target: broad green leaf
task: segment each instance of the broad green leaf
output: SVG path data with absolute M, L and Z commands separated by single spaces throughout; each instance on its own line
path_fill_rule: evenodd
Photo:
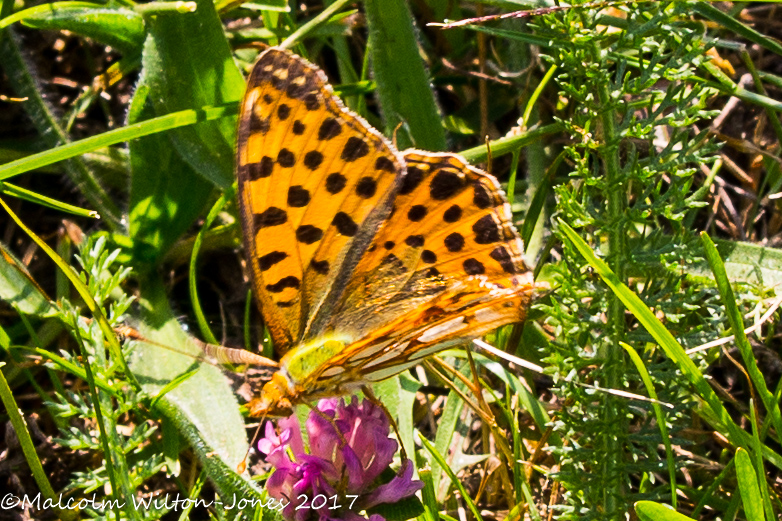
M 149 34 L 145 44 L 142 59 L 145 82 L 150 88 L 150 98 L 158 116 L 181 110 L 201 108 L 226 103 L 237 103 L 243 95 L 245 84 L 241 74 L 234 61 L 213 2 L 209 0 L 198 0 L 195 13 L 155 16 L 147 19 Z M 214 121 L 202 121 L 191 127 L 181 128 L 168 134 L 177 151 L 193 169 L 216 186 L 226 188 L 233 182 L 234 149 L 236 121 L 233 117 Z
M 723 240 L 715 240 L 715 244 L 720 257 L 722 258 L 727 275 L 730 280 L 744 282 L 751 284 L 758 284 L 765 288 L 775 288 L 778 292 L 782 286 L 782 251 L 775 248 L 770 248 L 748 243 Z M 714 278 L 708 262 L 704 261 L 690 266 L 685 266 L 685 270 L 691 274 L 710 279 Z
M 220 369 L 200 361 L 202 354 L 198 346 L 191 342 L 173 315 L 169 307 L 162 283 L 158 279 L 146 278 L 140 283 L 141 295 L 139 302 L 141 312 L 139 330 L 143 336 L 159 345 L 138 342 L 133 352 L 129 365 L 142 387 L 150 396 L 156 397 L 172 380 L 198 367 L 198 372 L 173 389 L 169 389 L 159 402 L 169 404 L 177 409 L 175 421 L 183 435 L 193 444 L 194 440 L 189 433 L 196 430 L 200 439 L 199 443 L 206 443 L 229 468 L 235 469 L 244 457 L 248 444 L 243 421 L 236 398 L 225 376 Z
M 145 36 L 144 19 L 134 11 L 122 8 L 111 9 L 99 4 L 93 4 L 82 2 L 57 2 L 34 7 L 15 14 L 23 24 L 37 29 L 58 30 L 66 30 L 115 48 L 122 54 L 140 54 Z
M 408 458 L 412 458 L 415 447 L 413 436 L 414 429 L 412 411 L 416 393 L 421 383 L 404 373 L 399 376 L 387 379 L 374 385 L 373 388 L 378 398 L 395 417 L 399 428 L 400 442 L 405 449 Z
M 129 142 L 131 176 L 128 221 L 128 231 L 133 243 L 134 264 L 141 263 L 157 264 L 181 235 L 190 228 L 195 220 L 202 212 L 212 191 L 212 184 L 198 174 L 175 151 L 168 140 L 155 136 L 148 136 Z M 153 116 L 153 110 L 148 98 L 150 91 L 143 79 L 137 87 L 128 117 L 129 125 Z

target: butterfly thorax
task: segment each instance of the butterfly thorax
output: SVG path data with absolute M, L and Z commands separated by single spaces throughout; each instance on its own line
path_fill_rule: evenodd
M 351 341 L 346 337 L 326 336 L 301 345 L 287 353 L 280 361 L 280 369 L 272 375 L 271 380 L 265 384 L 259 397 L 252 400 L 249 405 L 251 417 L 286 417 L 293 413 L 292 407 L 301 401 L 301 395 L 306 394 L 310 399 L 316 391 L 305 383 L 316 378 L 320 369 L 327 361 L 340 354 Z

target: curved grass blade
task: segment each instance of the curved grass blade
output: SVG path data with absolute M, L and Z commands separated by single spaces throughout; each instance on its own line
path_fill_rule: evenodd
M 238 112 L 238 105 L 234 103 L 229 103 L 222 106 L 183 110 L 130 125 L 77 141 L 7 163 L 0 166 L 0 181 L 4 180 L 29 171 L 106 147 L 140 137 L 205 121 L 210 121 L 230 116 L 235 116 Z
M 82 217 L 95 218 L 100 219 L 100 215 L 95 210 L 89 210 L 65 203 L 31 191 L 6 182 L 0 182 L 0 188 L 5 194 L 37 204 Z
M 751 346 L 744 330 L 743 318 L 736 304 L 736 300 L 723 263 L 714 244 L 705 232 L 701 232 L 701 238 L 704 248 L 705 255 L 711 267 L 735 340 L 736 345 L 740 352 L 748 373 L 752 381 L 777 433 L 782 433 L 782 416 L 779 405 L 773 394 L 767 387 L 765 378 L 759 368 Z
M 87 287 L 73 268 L 68 264 L 28 227 L 19 218 L 1 198 L 0 204 L 23 231 L 50 257 L 71 282 L 81 297 L 94 318 L 98 323 L 115 361 L 120 364 L 135 389 L 140 388 L 128 368 L 116 336 L 112 328 L 101 309 L 94 300 Z
M 752 463 L 748 452 L 742 448 L 739 448 L 736 453 L 736 476 L 747 521 L 764 521 L 765 517 L 764 513 L 763 502 L 758 484 L 756 471 Z
M 46 499 L 50 499 L 54 504 L 58 504 L 56 495 L 45 473 L 24 419 L 22 415 L 2 370 L 0 370 L 0 399 L 4 405 L 10 421 L 33 477 L 39 489 Z M 55 510 L 65 521 L 71 521 L 78 518 L 74 510 L 66 509 L 59 509 Z M 0 368 L 6 364 L 2 361 Z
M 639 321 L 665 352 L 675 363 L 705 401 L 713 421 L 718 422 L 720 427 L 726 429 L 728 439 L 737 446 L 749 447 L 751 443 L 751 436 L 735 424 L 719 398 L 680 344 L 636 294 L 629 289 L 610 269 L 605 262 L 598 258 L 583 239 L 569 226 L 559 218 L 558 223 L 560 229 L 571 243 L 595 270 L 602 279 Z M 763 449 L 763 456 L 777 467 L 782 469 L 782 457 L 764 444 Z
M 620 344 L 625 350 L 635 366 L 646 388 L 649 397 L 656 401 L 650 402 L 654 411 L 661 437 L 665 446 L 666 458 L 669 474 L 669 479 L 671 490 L 671 504 L 675 510 L 677 506 L 676 466 L 670 438 L 668 432 L 666 420 L 661 407 L 657 401 L 658 397 L 648 371 L 637 352 L 629 345 L 621 341 Z
M 677 512 L 669 506 L 649 501 L 640 501 L 635 504 L 635 511 L 641 521 L 694 521 L 695 520 Z
M 484 521 L 476 505 L 460 481 L 448 465 L 443 457 L 434 447 L 431 443 L 422 436 L 419 437 L 419 438 L 424 448 L 440 466 L 440 468 L 446 472 L 455 488 L 458 490 L 465 503 L 477 521 Z

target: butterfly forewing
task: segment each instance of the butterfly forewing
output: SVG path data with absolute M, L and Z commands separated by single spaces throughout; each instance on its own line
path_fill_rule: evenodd
M 390 212 L 390 203 L 404 174 L 403 159 L 384 138 L 359 117 L 349 112 L 334 94 L 321 71 L 301 58 L 279 49 L 269 49 L 260 56 L 252 71 L 241 110 L 238 138 L 238 156 L 239 202 L 248 261 L 251 266 L 255 293 L 278 351 L 283 352 L 299 343 L 310 323 L 328 314 L 317 310 L 338 299 L 346 279 L 353 270 L 380 222 Z

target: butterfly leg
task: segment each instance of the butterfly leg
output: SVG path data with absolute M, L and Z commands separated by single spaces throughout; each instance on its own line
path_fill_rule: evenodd
M 384 404 L 376 396 L 370 387 L 364 384 L 361 388 L 364 395 L 370 402 L 379 407 L 385 412 L 396 435 L 401 449 L 401 457 L 403 462 L 408 459 L 396 421 L 394 417 Z
M 335 421 L 335 419 L 327 415 L 322 411 L 315 406 L 308 402 L 304 403 L 314 412 L 320 416 L 325 420 L 331 424 L 340 440 L 340 448 L 347 444 L 347 441 L 340 430 Z

